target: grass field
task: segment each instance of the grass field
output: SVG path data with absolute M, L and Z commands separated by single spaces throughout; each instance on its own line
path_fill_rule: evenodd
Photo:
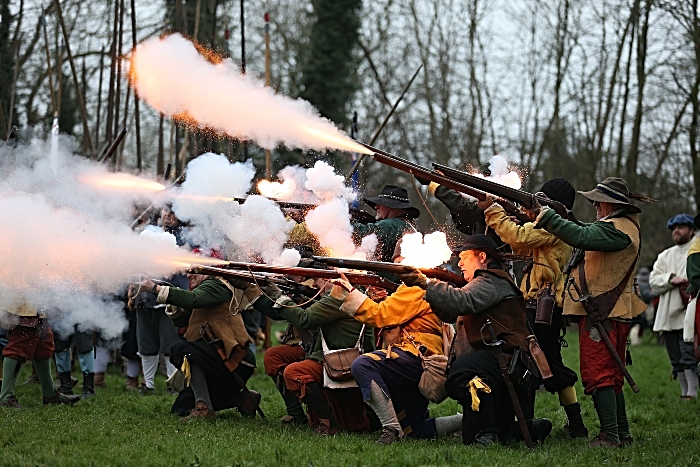
M 124 378 L 115 370 L 108 375 L 108 389 L 98 389 L 97 397 L 72 407 L 60 406 L 42 407 L 39 385 L 18 386 L 19 401 L 29 410 L 0 409 L 0 465 L 15 466 L 42 465 L 56 466 L 69 465 L 151 465 L 220 466 L 275 465 L 318 466 L 353 465 L 395 466 L 412 465 L 578 465 L 625 464 L 633 466 L 700 465 L 700 403 L 680 401 L 678 383 L 669 379 L 670 367 L 664 348 L 652 343 L 632 348 L 634 363 L 631 371 L 641 389 L 639 394 L 626 390 L 628 412 L 635 441 L 632 446 L 618 450 L 590 449 L 584 440 L 570 441 L 563 428 L 565 418 L 555 396 L 544 393 L 538 394 L 536 414 L 552 419 L 555 428 L 546 444 L 531 451 L 520 445 L 480 448 L 463 446 L 459 438 L 452 437 L 433 441 L 406 440 L 387 447 L 375 445 L 377 434 L 365 435 L 344 434 L 326 438 L 315 435 L 306 427 L 284 428 L 278 420 L 284 413 L 283 403 L 272 382 L 262 371 L 262 356 L 259 354 L 258 374 L 248 384 L 263 394 L 262 406 L 268 417 L 268 421 L 242 419 L 236 411 L 220 411 L 216 423 L 199 422 L 183 425 L 169 411 L 173 398 L 165 395 L 162 376 L 157 381 L 158 395 L 143 397 L 123 389 Z M 598 428 L 591 398 L 581 395 L 580 384 L 578 388 L 586 424 L 594 437 Z M 454 414 L 461 409 L 453 400 L 430 408 L 435 415 Z M 566 360 L 577 368 L 577 350 L 574 342 L 564 352 Z M 30 373 L 26 364 L 19 379 L 23 381 Z

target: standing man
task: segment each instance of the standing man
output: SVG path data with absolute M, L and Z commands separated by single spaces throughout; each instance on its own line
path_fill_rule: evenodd
M 690 298 L 686 291 L 688 284 L 686 268 L 689 251 L 695 232 L 693 217 L 688 214 L 679 214 L 668 220 L 667 227 L 672 233 L 672 238 L 675 245 L 660 253 L 649 276 L 649 283 L 653 291 L 660 295 L 653 331 L 663 333 L 665 345 L 671 362 L 673 378 L 679 381 L 681 388 L 681 399 L 697 398 L 698 384 L 697 367 L 698 361 L 694 353 L 693 344 L 684 342 L 683 337 L 683 329 L 686 307 Z
M 168 379 L 177 370 L 171 363 L 169 359 L 171 347 L 180 340 L 176 328 L 165 312 L 165 304 L 157 302 L 155 293 L 150 289 L 144 289 L 139 292 L 136 301 L 136 330 L 138 350 L 143 369 L 144 381 L 138 393 L 142 395 L 155 394 L 155 387 L 154 383 L 159 361 L 159 354 L 163 354 L 166 358 L 166 367 Z M 161 210 L 162 227 L 164 231 L 173 235 L 178 246 L 184 246 L 183 227 L 180 221 L 173 212 L 170 205 L 166 205 Z M 189 290 L 190 286 L 187 276 L 179 273 L 166 280 L 172 287 Z M 171 388 L 166 388 L 169 393 L 174 393 Z
M 562 272 L 571 255 L 571 247 L 555 236 L 544 230 L 535 228 L 535 224 L 531 222 L 520 225 L 511 220 L 503 208 L 490 195 L 486 200 L 476 203 L 484 212 L 486 224 L 506 243 L 510 246 L 515 254 L 527 256 L 533 263 L 527 265 L 525 274 L 521 282 L 520 289 L 524 293 L 529 327 L 534 333 L 540 346 L 546 357 L 553 375 L 542 382 L 548 392 L 558 394 L 560 405 L 564 408 L 568 421 L 567 427 L 571 438 L 588 438 L 588 431 L 584 424 L 574 385 L 578 379 L 577 374 L 563 363 L 561 352 L 562 344 L 562 333 L 566 333 L 565 321 L 563 317 L 564 285 L 565 279 Z M 573 207 L 576 192 L 574 188 L 565 178 L 555 178 L 543 183 L 540 193 L 550 199 L 560 202 L 569 210 Z M 551 297 L 554 301 L 554 306 L 545 314 L 544 303 L 552 302 L 539 300 L 543 296 Z M 538 317 L 538 306 L 543 309 Z
M 564 314 L 578 317 L 580 352 L 580 371 L 585 393 L 593 396 L 595 406 L 600 422 L 601 432 L 591 444 L 592 447 L 620 447 L 633 441 L 629 428 L 623 391 L 624 374 L 599 333 L 595 323 L 601 323 L 623 363 L 626 357 L 626 345 L 631 319 L 644 311 L 646 306 L 633 290 L 634 274 L 638 262 L 641 243 L 638 214 L 641 210 L 628 202 L 630 197 L 641 199 L 642 195 L 630 194 L 623 178 L 608 177 L 591 191 L 579 192 L 593 204 L 596 210 L 597 222 L 580 225 L 564 219 L 547 207 L 536 206 L 528 212 L 538 228 L 542 228 L 585 254 L 573 254 L 580 259 L 572 271 L 572 279 L 583 296 L 591 296 L 596 312 L 591 318 L 581 301 L 575 301 L 567 293 L 564 304 Z
M 404 234 L 418 232 L 414 220 L 419 217 L 420 211 L 411 204 L 406 189 L 391 185 L 385 185 L 379 196 L 363 199 L 371 208 L 376 210 L 376 218 L 377 222 L 369 224 L 353 223 L 353 239 L 358 246 L 364 236 L 373 234 L 377 235 L 378 243 L 376 257 L 377 261 L 392 262 L 397 242 Z

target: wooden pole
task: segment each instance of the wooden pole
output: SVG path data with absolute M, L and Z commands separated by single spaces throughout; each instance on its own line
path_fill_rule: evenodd
M 102 88 L 103 84 L 104 64 L 104 45 L 101 49 L 100 58 L 100 67 L 98 89 L 98 100 L 96 120 L 95 142 L 95 146 L 99 148 L 100 147 L 99 142 L 100 125 L 102 100 Z
M 119 0 L 114 0 L 115 4 L 114 12 L 112 41 L 110 48 L 110 71 L 109 82 L 108 101 L 106 129 L 106 141 L 111 141 L 113 132 L 114 120 L 115 79 L 118 56 L 117 54 L 118 34 L 119 8 Z
M 269 22 L 269 13 L 265 11 L 264 18 L 265 23 L 264 26 L 265 52 L 265 85 L 270 88 L 271 85 L 271 74 L 270 51 Z M 265 171 L 267 179 L 271 179 L 272 174 L 271 159 L 271 152 L 269 149 L 265 149 Z
M 245 42 L 245 31 L 244 8 L 244 0 L 240 0 L 240 15 L 241 37 L 241 69 L 243 74 L 247 73 L 246 72 Z M 243 141 L 243 162 L 247 161 L 248 157 L 248 148 L 247 141 Z
M 58 112 L 52 73 L 51 60 L 48 38 L 47 32 L 46 9 L 42 15 L 41 19 L 44 38 L 45 51 L 46 55 L 48 76 L 52 109 L 52 112 L 55 117 L 58 115 Z
M 77 97 L 83 123 L 83 133 L 84 141 L 91 156 L 96 157 L 89 128 L 85 104 L 78 79 L 77 72 L 70 48 L 67 31 L 64 20 L 60 3 L 60 0 L 54 0 L 57 10 L 58 17 L 61 27 L 65 44 L 66 52 L 68 57 Z
M 140 123 L 139 100 L 136 88 L 132 86 L 134 94 L 134 109 L 135 127 L 136 147 L 137 169 L 140 173 L 142 169 L 142 159 L 141 144 Z M 131 14 L 132 36 L 132 44 L 134 51 L 137 45 L 136 17 L 135 12 L 135 0 L 131 0 Z
M 117 0 L 119 3 L 119 12 L 118 35 L 117 48 L 116 53 L 117 61 L 116 65 L 117 69 L 115 76 L 115 98 L 114 111 L 113 134 L 118 134 L 120 111 L 121 90 L 120 89 L 122 70 L 123 21 L 124 13 L 124 0 Z M 117 162 L 118 153 L 116 151 L 113 156 L 113 163 Z
M 159 123 L 158 140 L 157 165 L 157 175 L 161 177 L 164 173 L 164 114 L 160 113 Z
M 13 113 L 15 100 L 16 90 L 16 86 L 19 69 L 19 55 L 20 45 L 23 34 L 20 34 L 18 41 L 14 44 L 15 46 L 15 61 L 13 74 L 13 78 L 11 88 L 10 99 L 8 111 L 7 128 L 7 133 L 10 135 L 13 124 Z

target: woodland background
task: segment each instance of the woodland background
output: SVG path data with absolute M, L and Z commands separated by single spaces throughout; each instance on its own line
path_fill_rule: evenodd
M 567 177 L 577 189 L 588 190 L 608 175 L 625 177 L 630 188 L 660 201 L 643 207 L 642 225 L 644 241 L 642 264 L 651 264 L 659 251 L 671 244 L 665 221 L 678 212 L 696 213 L 700 207 L 700 94 L 700 16 L 697 0 L 373 0 L 259 0 L 61 0 L 60 5 L 75 69 L 73 77 L 55 0 L 0 0 L 0 136 L 5 142 L 13 125 L 19 129 L 10 136 L 9 144 L 49 135 L 53 114 L 58 113 L 61 132 L 73 135 L 87 157 L 100 152 L 124 125 L 130 129 L 124 145 L 111 162 L 116 169 L 162 177 L 169 162 L 173 166 L 169 179 L 175 179 L 188 160 L 207 150 L 225 153 L 232 160 L 251 159 L 263 177 L 266 157 L 259 147 L 188 130 L 134 99 L 118 57 L 127 57 L 134 43 L 166 32 L 179 31 L 239 63 L 245 72 L 264 78 L 264 12 L 269 12 L 272 86 L 280 93 L 309 100 L 322 114 L 350 133 L 353 116 L 357 112 L 357 138 L 367 143 L 419 65 L 424 67 L 374 145 L 426 166 L 438 162 L 460 168 L 482 166 L 498 152 L 520 167 L 526 189 L 535 191 L 543 181 L 554 176 Z M 406 186 L 415 204 L 422 208 L 421 226 L 427 231 L 435 228 L 408 176 L 366 160 L 360 170 L 361 193 L 371 195 L 388 182 Z M 311 165 L 316 158 L 328 159 L 345 174 L 352 164 L 347 154 L 312 154 L 281 148 L 273 151 L 273 173 L 289 164 Z M 447 211 L 433 199 L 426 200 L 439 224 L 449 225 Z M 580 219 L 593 220 L 594 212 L 584 199 L 578 199 L 575 210 Z

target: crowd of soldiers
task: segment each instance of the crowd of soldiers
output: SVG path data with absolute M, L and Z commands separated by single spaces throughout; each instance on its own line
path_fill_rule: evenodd
M 129 353 L 128 384 L 135 388 L 141 366 L 145 380 L 141 392 L 152 391 L 159 353 L 168 356 L 168 387 L 178 395 L 171 410 L 187 422 L 198 419 L 215 419 L 218 411 L 234 408 L 247 417 L 264 416 L 260 394 L 246 386 L 256 366 L 254 331 L 246 320 L 251 312 L 290 324 L 279 344 L 264 351 L 265 373 L 273 379 L 287 409 L 282 423 L 311 426 L 317 434 L 382 431 L 377 443 L 388 445 L 402 438 L 433 438 L 461 431 L 463 443 L 481 445 L 522 440 L 530 446 L 544 442 L 553 428 L 549 419 L 535 417 L 535 394 L 539 388 L 556 395 L 568 419 L 566 427 L 571 438 L 589 438 L 574 386 L 579 376 L 561 360 L 567 325 L 577 324 L 580 354 L 580 375 L 585 394 L 592 396 L 601 429 L 590 445 L 617 448 L 633 443 L 623 390 L 628 337 L 632 320 L 647 308 L 633 288 L 641 244 L 638 213 L 624 180 L 610 176 L 589 191 L 578 192 L 595 206 L 597 221 L 589 224 L 575 223 L 536 203 L 525 212 L 531 221 L 525 223 L 512 219 L 495 198 L 475 202 L 448 188 L 418 179 L 449 208 L 457 228 L 466 235 L 454 252 L 466 283 L 463 287 L 426 277 L 419 269 L 388 278 L 400 284 L 394 292 L 374 287 L 357 288 L 342 276 L 334 280 L 294 279 L 317 291 L 313 299 L 292 296 L 273 282 L 253 282 L 193 273 L 163 281 L 144 278 L 130 289 L 129 306 L 136 309 L 137 352 Z M 44 404 L 75 403 L 79 397 L 70 395 L 69 360 L 60 354 L 69 347 L 56 345 L 46 321 L 33 310 L 23 309 L 5 341 L 0 406 L 21 407 L 14 393 L 17 371 L 23 361 L 32 361 L 42 387 Z M 377 261 L 400 262 L 400 237 L 418 230 L 414 221 L 420 214 L 402 187 L 386 186 L 378 197 L 364 199 L 376 212 L 376 223 L 353 224 L 355 240 L 374 233 L 378 236 Z M 566 179 L 556 178 L 545 182 L 538 194 L 572 208 L 577 191 Z M 431 418 L 428 402 L 437 402 L 449 396 L 462 406 L 462 414 Z M 167 207 L 162 214 L 162 226 L 177 235 L 177 220 Z M 60 390 L 54 386 L 49 363 L 55 351 L 61 377 Z M 689 285 L 700 289 L 700 266 L 696 265 Z M 515 283 L 513 261 L 526 264 Z M 673 275 L 663 279 L 670 289 L 681 283 Z M 296 235 L 297 247 L 311 235 Z M 684 367 L 673 368 L 675 372 L 691 378 Z M 83 387 L 93 390 L 89 376 Z M 78 345 L 78 356 L 86 351 Z

